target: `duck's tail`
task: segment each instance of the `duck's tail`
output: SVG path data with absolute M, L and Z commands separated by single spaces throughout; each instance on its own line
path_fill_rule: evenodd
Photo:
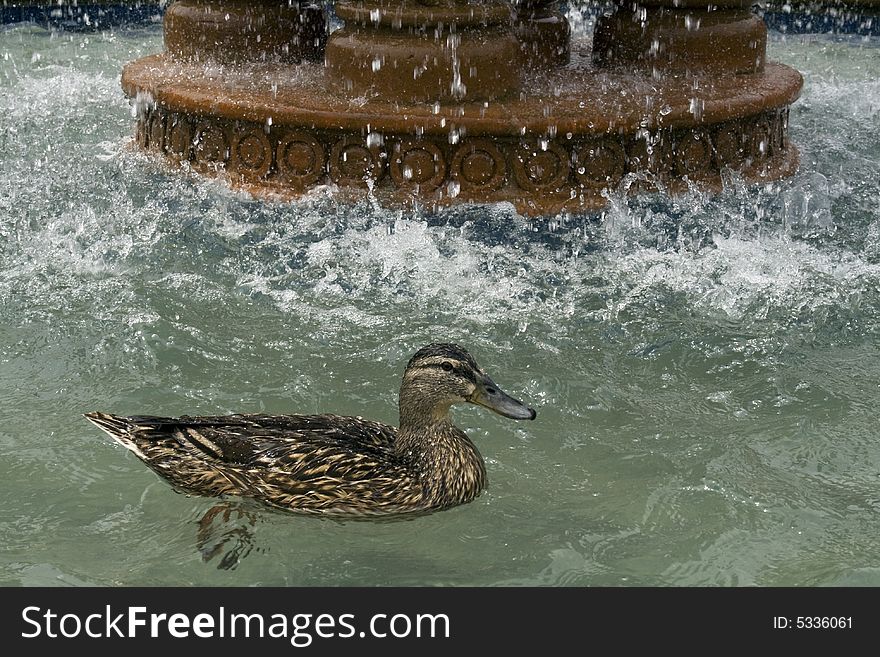
M 141 423 L 137 421 L 141 418 L 118 416 L 101 412 L 90 412 L 84 414 L 84 417 L 108 434 L 117 442 L 121 445 L 134 452 L 144 460 L 145 456 L 135 440 L 133 434 L 142 428 Z
M 126 418 L 105 413 L 99 412 L 84 413 L 84 417 L 114 438 L 119 438 L 130 432 L 134 425 Z

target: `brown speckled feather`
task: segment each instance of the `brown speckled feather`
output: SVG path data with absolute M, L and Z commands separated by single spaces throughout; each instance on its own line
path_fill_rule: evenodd
M 474 500 L 486 487 L 486 472 L 481 455 L 467 436 L 453 425 L 448 410 L 453 403 L 473 402 L 515 419 L 534 419 L 536 413 L 499 390 L 466 351 L 453 344 L 434 344 L 417 351 L 406 367 L 400 393 L 400 429 L 360 418 L 331 415 L 239 415 L 190 417 L 120 416 L 97 412 L 84 416 L 142 459 L 147 465 L 182 491 L 210 496 L 231 495 L 251 497 L 273 507 L 304 513 L 347 516 L 397 515 L 446 508 Z
M 135 453 L 155 471 L 179 489 L 204 496 L 237 495 L 257 498 L 270 505 L 284 509 L 325 514 L 368 515 L 424 510 L 422 485 L 394 453 L 395 429 L 360 418 L 329 415 L 298 415 L 282 416 L 244 415 L 168 418 L 145 416 L 123 417 L 91 412 L 85 416 Z

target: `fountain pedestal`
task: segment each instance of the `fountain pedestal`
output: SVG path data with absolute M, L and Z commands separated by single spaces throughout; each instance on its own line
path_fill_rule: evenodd
M 605 204 L 607 192 L 628 176 L 631 191 L 657 189 L 674 193 L 691 184 L 719 190 L 723 168 L 733 169 L 749 180 L 766 181 L 794 173 L 798 151 L 787 140 L 788 106 L 798 98 L 803 78 L 791 68 L 765 61 L 766 29 L 738 0 L 722 0 L 711 8 L 694 0 L 651 0 L 635 10 L 626 5 L 598 21 L 593 43 L 570 43 L 566 20 L 548 3 L 510 5 L 500 0 L 472 3 L 449 0 L 373 0 L 337 2 L 335 10 L 346 26 L 325 38 L 324 17 L 316 6 L 293 7 L 268 0 L 182 0 L 168 9 L 165 20 L 166 52 L 127 64 L 122 77 L 123 90 L 137 101 L 137 144 L 260 195 L 290 198 L 318 185 L 333 183 L 347 190 L 366 189 L 388 203 L 510 202 L 527 215 L 598 209 Z M 215 19 L 226 14 L 243 17 L 239 29 L 228 30 Z

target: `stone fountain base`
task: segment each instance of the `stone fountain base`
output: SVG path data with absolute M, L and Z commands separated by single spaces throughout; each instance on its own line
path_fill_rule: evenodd
M 166 15 L 166 53 L 138 60 L 125 67 L 121 84 L 129 96 L 138 98 L 137 144 L 177 162 L 185 161 L 201 173 L 225 176 L 232 185 L 263 196 L 291 199 L 314 187 L 327 184 L 365 190 L 390 203 L 417 201 L 427 204 L 510 202 L 524 215 L 596 210 L 606 203 L 607 190 L 615 188 L 627 174 L 634 174 L 632 191 L 679 191 L 691 184 L 713 190 L 721 189 L 723 169 L 735 170 L 749 181 L 768 181 L 793 174 L 798 164 L 797 150 L 787 139 L 788 108 L 799 96 L 803 78 L 792 68 L 762 61 L 764 42 L 758 43 L 759 58 L 734 49 L 735 65 L 726 70 L 707 54 L 718 48 L 717 39 L 703 49 L 685 40 L 643 37 L 663 55 L 644 71 L 643 48 L 631 37 L 621 47 L 621 33 L 632 30 L 632 23 L 618 16 L 597 27 L 596 54 L 589 44 L 574 44 L 560 66 L 558 54 L 516 67 L 515 81 L 501 75 L 479 86 L 486 93 L 444 97 L 444 87 L 427 91 L 441 97 L 436 100 L 398 97 L 369 87 L 370 72 L 356 71 L 350 77 L 333 73 L 334 65 L 303 61 L 321 49 L 320 38 L 310 38 L 299 53 L 272 56 L 228 64 L 192 55 L 192 42 L 169 30 Z M 696 75 L 689 67 L 702 56 L 709 63 Z

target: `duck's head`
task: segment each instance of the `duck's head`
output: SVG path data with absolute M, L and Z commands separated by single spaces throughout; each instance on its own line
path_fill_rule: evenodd
M 421 423 L 446 419 L 451 404 L 467 402 L 483 406 L 505 417 L 521 420 L 533 420 L 536 416 L 535 411 L 502 391 L 480 367 L 468 352 L 455 344 L 442 343 L 429 345 L 421 349 L 411 358 L 404 372 L 400 398 L 401 427 L 409 421 Z

